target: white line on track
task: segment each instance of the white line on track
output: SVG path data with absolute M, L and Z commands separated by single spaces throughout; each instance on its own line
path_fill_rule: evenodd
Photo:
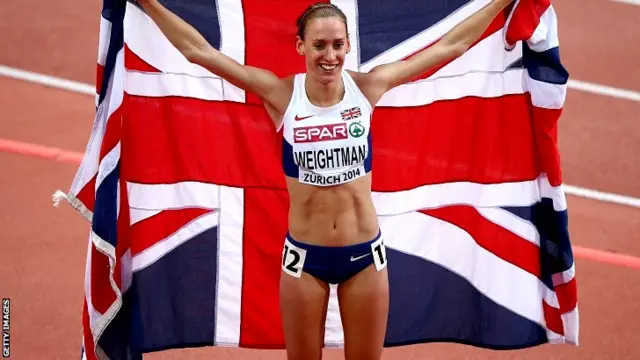
M 46 75 L 0 65 L 0 76 L 3 76 L 35 83 L 83 94 L 95 96 L 95 87 L 91 85 Z M 564 188 L 566 194 L 604 202 L 606 202 L 640 208 L 640 198 L 636 198 L 623 195 L 608 193 L 569 185 L 565 185 Z M 640 93 L 628 90 L 618 89 L 580 81 L 570 80 L 568 86 L 575 89 L 594 93 L 602 95 L 640 102 Z
M 610 1 L 626 4 L 640 6 L 640 0 L 612 0 Z
M 640 92 L 629 90 L 616 88 L 593 83 L 586 82 L 577 80 L 569 80 L 567 84 L 569 88 L 586 92 L 627 100 L 638 102 L 640 102 Z
M 610 193 L 603 192 L 591 189 L 573 186 L 571 185 L 564 185 L 565 194 L 599 201 L 640 208 L 640 198 L 636 198 L 628 196 Z
M 11 78 L 36 83 L 55 88 L 57 88 L 88 95 L 96 95 L 96 91 L 95 86 L 87 84 L 38 73 L 28 71 L 0 65 L 0 75 Z

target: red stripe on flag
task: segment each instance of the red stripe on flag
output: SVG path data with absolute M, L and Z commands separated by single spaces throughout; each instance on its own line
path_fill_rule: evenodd
M 83 332 L 83 343 L 84 351 L 87 360 L 99 360 L 95 354 L 95 350 L 93 334 L 92 335 L 86 297 L 83 302 L 82 320 Z
M 169 210 L 165 210 L 151 217 L 134 224 L 130 229 L 131 238 L 136 240 L 131 243 L 131 254 L 133 256 L 143 251 L 170 236 L 190 222 L 202 215 L 212 212 L 210 209 L 190 208 L 189 209 Z
M 297 27 L 296 20 L 307 7 L 317 2 L 312 0 L 299 0 L 295 1 L 277 0 L 268 1 L 260 0 L 243 0 L 243 5 L 245 32 L 245 64 L 271 70 L 278 76 L 283 77 L 295 73 L 305 71 L 304 57 L 299 55 L 296 51 L 295 44 Z M 258 97 L 251 93 L 247 93 L 247 102 L 255 104 L 261 103 Z
M 244 207 L 243 267 L 241 329 L 240 346 L 247 347 L 281 348 L 284 341 L 280 316 L 279 299 L 279 281 L 273 281 L 280 278 L 280 263 L 284 241 L 287 231 L 288 193 L 284 190 L 245 189 L 244 196 L 244 203 L 252 205 Z
M 101 144 L 99 159 L 102 160 L 109 152 L 113 150 L 121 139 L 122 129 L 122 124 L 121 117 L 123 112 L 122 110 L 122 106 L 120 106 L 110 115 L 106 123 L 106 127 Z
M 535 151 L 529 113 L 529 101 L 527 96 L 522 94 L 491 98 L 466 97 L 458 100 L 440 101 L 427 106 L 406 108 L 379 108 L 374 112 L 372 129 L 373 153 L 374 191 L 400 191 L 428 184 L 465 181 L 489 184 L 507 182 L 527 181 L 539 177 L 535 162 Z
M 542 302 L 543 308 L 544 319 L 546 324 L 546 327 L 550 330 L 560 335 L 564 335 L 564 328 L 561 316 L 560 315 L 560 310 L 556 308 L 549 305 L 543 300 Z
M 514 95 L 497 98 L 466 98 L 454 101 L 441 101 L 428 106 L 408 108 L 377 108 L 373 118 L 373 166 L 375 191 L 391 191 L 404 190 L 427 184 L 461 181 L 492 183 L 533 180 L 537 178 L 532 130 L 529 115 L 529 101 L 527 95 Z M 286 189 L 281 166 L 281 134 L 277 134 L 263 107 L 229 102 L 216 102 L 177 97 L 149 98 L 126 95 L 127 112 L 123 121 L 122 166 L 128 180 L 143 183 L 168 183 L 187 180 L 202 181 L 238 187 L 259 187 Z
M 537 149 L 536 159 L 538 160 L 538 167 L 540 172 L 545 172 L 552 186 L 560 186 L 562 183 L 562 172 L 560 162 L 560 158 L 557 141 L 558 125 L 558 121 L 563 109 L 546 109 L 532 106 L 532 124 L 534 131 L 535 144 Z
M 518 236 L 504 228 L 484 218 L 475 208 L 468 206 L 450 206 L 446 207 L 420 211 L 430 216 L 437 218 L 455 225 L 464 230 L 471 236 L 478 245 L 500 258 L 530 273 L 539 278 L 541 277 L 540 256 L 540 250 L 538 246 Z
M 99 94 L 102 88 L 104 79 L 104 70 L 105 70 L 104 66 L 103 66 L 98 63 L 97 65 L 96 74 L 96 94 Z
M 279 166 L 280 161 L 278 150 L 280 140 L 271 121 L 263 107 L 230 102 L 210 102 L 196 99 L 172 97 L 162 98 L 148 98 L 125 95 L 127 110 L 123 124 L 122 167 L 129 181 L 144 183 L 170 183 L 189 180 L 241 187 L 253 186 L 285 188 L 283 173 Z
M 549 7 L 551 5 L 549 0 L 520 0 L 510 20 L 510 23 L 505 36 L 507 44 L 512 45 L 518 41 L 530 39 L 540 22 L 540 18 Z
M 555 290 L 558 300 L 560 308 L 560 313 L 563 314 L 573 311 L 577 305 L 577 283 L 575 277 L 572 280 L 566 283 L 555 286 Z
M 117 296 L 111 286 L 110 280 L 110 264 L 108 256 L 97 250 L 95 246 L 91 246 L 91 297 L 93 308 L 101 314 L 105 314 L 108 309 L 116 300 Z
M 125 42 L 124 51 L 124 55 L 125 69 L 130 70 L 134 70 L 143 72 L 147 72 L 160 73 L 161 71 L 154 67 L 144 60 L 129 48 Z
M 94 175 L 88 183 L 84 186 L 81 189 L 76 196 L 77 199 L 91 211 L 94 212 L 95 202 L 95 192 L 96 176 Z

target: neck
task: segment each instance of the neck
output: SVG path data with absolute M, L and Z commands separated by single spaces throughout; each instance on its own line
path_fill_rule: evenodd
M 310 102 L 314 105 L 321 107 L 329 107 L 341 101 L 344 95 L 344 85 L 341 76 L 334 80 L 329 82 L 322 82 L 307 76 L 305 82 L 305 91 Z

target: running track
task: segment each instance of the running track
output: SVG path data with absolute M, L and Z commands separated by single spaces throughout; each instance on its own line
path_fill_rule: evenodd
M 69 206 L 53 209 L 50 195 L 56 189 L 68 189 L 76 169 L 73 157 L 44 158 L 7 151 L 0 151 L 0 197 L 5 204 L 0 213 L 0 296 L 12 298 L 11 346 L 13 359 L 78 359 L 81 334 L 81 310 L 88 224 Z M 640 198 L 640 99 L 640 71 L 637 66 L 640 58 L 636 35 L 640 33 L 640 8 L 638 1 L 582 0 L 556 0 L 555 4 L 560 20 L 561 53 L 573 79 L 632 91 L 632 98 L 623 99 L 571 89 L 560 125 L 560 142 L 565 182 L 575 186 Z M 429 344 L 386 350 L 385 359 L 583 359 L 640 359 L 640 347 L 636 331 L 640 317 L 640 270 L 637 265 L 640 255 L 640 208 L 569 195 L 570 229 L 573 243 L 577 246 L 577 268 L 581 322 L 580 347 L 546 346 L 515 352 L 493 352 L 453 344 Z M 0 64 L 90 84 L 94 83 L 100 1 L 61 1 L 3 0 L 0 10 Z M 94 97 L 0 76 L 0 139 L 47 146 L 80 153 L 84 150 L 94 115 Z M 273 360 L 285 358 L 282 352 L 211 348 L 173 351 L 149 355 L 145 359 L 238 359 Z M 633 256 L 625 267 L 619 263 L 616 253 Z M 340 352 L 328 351 L 326 359 L 341 359 Z M 614 262 L 602 262 L 603 251 L 614 256 Z M 587 249 L 600 250 L 593 257 Z

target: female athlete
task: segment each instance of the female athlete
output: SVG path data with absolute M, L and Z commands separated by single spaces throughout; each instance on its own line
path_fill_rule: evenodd
M 495 18 L 512 0 L 494 0 L 451 30 L 438 42 L 407 59 L 378 66 L 366 73 L 344 70 L 343 65 L 350 48 L 346 17 L 338 7 L 327 3 L 319 3 L 309 7 L 299 16 L 295 51 L 306 60 L 306 73 L 279 78 L 270 71 L 240 64 L 215 49 L 192 27 L 155 0 L 137 0 L 169 40 L 190 62 L 200 65 L 237 86 L 260 97 L 275 127 L 283 130 L 283 153 L 282 164 L 290 197 L 288 221 L 289 231 L 284 241 L 280 287 L 280 305 L 288 360 L 321 360 L 330 284 L 338 284 L 338 295 L 345 342 L 344 352 L 347 360 L 365 360 L 380 359 L 386 331 L 389 295 L 384 245 L 371 195 L 371 174 L 370 121 L 374 107 L 387 91 L 417 77 L 432 68 L 462 55 L 481 35 Z

